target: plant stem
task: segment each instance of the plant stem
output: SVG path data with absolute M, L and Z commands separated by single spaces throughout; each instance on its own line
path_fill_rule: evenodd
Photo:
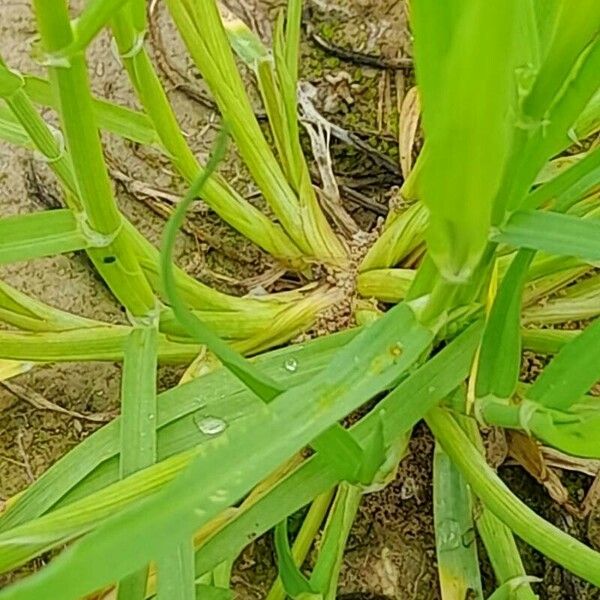
M 461 471 L 475 494 L 489 510 L 521 538 L 535 548 L 570 571 L 596 585 L 600 585 L 600 554 L 591 549 L 543 519 L 515 496 L 489 466 L 484 458 L 462 430 L 450 413 L 443 409 L 436 408 L 430 411 L 425 419 L 432 432 L 455 464 Z
M 122 230 L 123 219 L 114 199 L 102 152 L 102 148 L 95 119 L 84 54 L 77 54 L 65 62 L 50 66 L 52 85 L 59 100 L 62 125 L 85 218 L 85 224 L 89 237 L 101 239 L 103 247 L 90 255 L 94 264 L 120 301 L 127 307 L 131 314 L 138 317 L 146 315 L 154 310 L 155 300 L 151 289 L 142 272 L 127 237 Z M 62 0 L 35 0 L 34 4 L 38 25 L 45 51 L 49 54 L 56 54 L 74 40 L 66 2 Z

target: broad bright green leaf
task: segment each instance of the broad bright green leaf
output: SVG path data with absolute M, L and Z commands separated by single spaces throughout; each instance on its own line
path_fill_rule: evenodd
M 0 264 L 65 253 L 85 249 L 90 245 L 80 228 L 76 218 L 71 210 L 59 209 L 9 217 L 0 220 Z
M 515 99 L 515 32 L 514 13 L 518 3 L 514 0 L 502 2 L 458 2 L 444 3 L 445 9 L 432 0 L 416 0 L 411 6 L 415 45 L 416 74 L 423 106 L 423 123 L 428 151 L 419 182 L 421 197 L 430 210 L 428 238 L 429 253 L 447 280 L 462 281 L 469 277 L 480 259 L 486 244 L 493 203 L 497 192 L 510 146 L 512 131 L 510 108 Z
M 600 222 L 552 212 L 532 211 L 518 211 L 511 216 L 506 224 L 492 234 L 492 240 L 496 242 L 505 243 L 518 248 L 527 248 L 535 250 L 539 250 L 553 254 L 580 258 L 592 264 L 600 263 Z

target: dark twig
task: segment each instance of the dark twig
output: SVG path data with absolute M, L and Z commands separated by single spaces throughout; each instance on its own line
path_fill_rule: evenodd
M 372 54 L 362 53 L 333 44 L 327 41 L 315 32 L 311 30 L 310 35 L 311 40 L 320 48 L 326 52 L 335 56 L 342 60 L 356 64 L 380 69 L 395 70 L 399 70 L 412 69 L 413 65 L 412 59 L 407 57 L 390 58 L 386 58 Z

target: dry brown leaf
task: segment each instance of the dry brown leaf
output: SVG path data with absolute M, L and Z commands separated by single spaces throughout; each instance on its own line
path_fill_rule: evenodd
M 418 129 L 421 109 L 418 91 L 417 87 L 412 87 L 406 94 L 401 106 L 399 118 L 399 148 L 400 164 L 403 176 L 406 180 L 411 170 L 413 165 L 413 151 Z

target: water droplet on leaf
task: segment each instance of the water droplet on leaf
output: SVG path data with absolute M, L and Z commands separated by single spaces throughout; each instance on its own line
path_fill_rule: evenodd
M 290 357 L 285 360 L 284 365 L 284 369 L 289 372 L 292 373 L 296 372 L 298 368 L 298 362 L 295 358 L 291 357 Z
M 206 435 L 217 435 L 223 432 L 227 427 L 227 423 L 223 419 L 216 417 L 208 416 L 197 422 L 197 426 L 200 431 L 201 432 Z

